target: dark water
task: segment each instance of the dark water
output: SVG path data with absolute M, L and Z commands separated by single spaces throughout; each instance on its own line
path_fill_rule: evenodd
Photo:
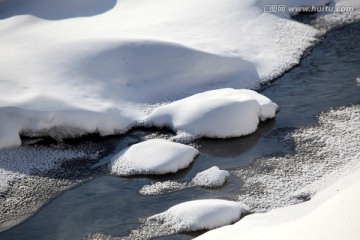
M 321 111 L 345 105 L 360 104 L 360 88 L 354 80 L 360 76 L 360 24 L 358 23 L 336 30 L 328 34 L 322 43 L 313 49 L 311 54 L 303 60 L 301 64 L 262 90 L 262 94 L 267 96 L 279 105 L 281 109 L 275 120 L 268 121 L 261 124 L 257 132 L 246 137 L 223 140 L 203 139 L 196 141 L 201 154 L 189 168 L 176 174 L 149 178 L 142 177 L 132 178 L 120 178 L 106 175 L 102 175 L 76 188 L 65 192 L 43 208 L 35 215 L 23 223 L 7 231 L 0 234 L 0 239 L 81 239 L 90 234 L 97 232 L 118 236 L 125 236 L 133 229 L 139 227 L 139 218 L 144 218 L 163 211 L 176 204 L 186 201 L 197 199 L 212 198 L 235 199 L 236 195 L 241 194 L 241 180 L 232 175 L 223 187 L 215 189 L 191 188 L 167 194 L 155 196 L 142 196 L 137 192 L 141 187 L 154 181 L 171 180 L 189 180 L 198 172 L 206 169 L 215 165 L 223 169 L 230 170 L 247 166 L 254 159 L 268 155 L 290 153 L 294 152 L 292 147 L 278 141 L 281 136 L 297 128 L 316 123 L 316 117 Z M 190 239 L 200 233 L 195 233 L 163 237 L 158 239 Z M 123 139 L 118 141 L 119 149 L 126 147 Z

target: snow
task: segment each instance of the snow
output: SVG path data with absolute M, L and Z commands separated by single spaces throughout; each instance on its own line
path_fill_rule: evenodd
M 360 164 L 359 160 L 360 134 L 360 106 L 353 106 L 329 111 L 321 114 L 318 125 L 297 130 L 293 135 L 296 145 L 297 155 L 280 157 L 272 159 L 260 159 L 265 162 L 264 166 L 274 168 L 274 172 L 260 173 L 255 176 L 246 177 L 246 172 L 240 172 L 245 180 L 245 190 L 248 181 L 255 183 L 248 186 L 254 195 L 247 194 L 239 199 L 256 211 L 261 211 L 263 206 L 271 205 L 271 209 L 282 206 L 286 203 L 296 203 L 290 199 L 296 195 L 303 194 L 310 199 L 306 202 L 275 209 L 268 212 L 249 215 L 234 225 L 208 232 L 196 239 L 217 239 L 221 238 L 232 239 L 244 239 L 248 240 L 268 238 L 273 239 L 327 239 L 331 240 L 344 239 L 358 239 L 360 231 L 360 213 L 358 205 L 360 193 Z
M 186 168 L 194 159 L 199 152 L 193 147 L 160 139 L 152 139 L 131 146 L 125 149 L 118 154 L 111 160 L 110 167 L 111 173 L 122 176 L 125 176 L 141 174 L 161 174 L 174 173 L 181 169 Z
M 215 239 L 242 239 L 246 240 L 261 239 L 265 236 L 269 239 L 306 239 L 310 240 L 323 239 L 333 240 L 342 239 L 354 240 L 358 238 L 360 231 L 360 210 L 358 206 L 360 199 L 360 170 L 351 175 L 340 180 L 324 191 L 315 196 L 311 201 L 296 205 L 271 211 L 267 213 L 255 214 L 246 217 L 242 220 L 232 226 L 228 226 L 211 231 L 197 238 L 199 240 L 204 239 L 208 240 Z
M 230 224 L 240 219 L 241 216 L 247 212 L 247 207 L 242 203 L 224 200 L 212 199 L 208 199 L 206 200 L 197 200 L 181 203 L 170 208 L 164 212 L 150 217 L 150 219 L 162 222 L 163 227 L 175 229 L 176 232 L 189 231 L 194 231 L 206 229 L 211 229 Z
M 210 187 L 215 187 L 222 186 L 226 180 L 226 178 L 231 175 L 228 171 L 224 170 L 220 170 L 217 166 L 214 166 L 210 168 L 199 173 L 192 179 L 192 183 L 199 186 Z
M 0 147 L 8 147 L 19 146 L 21 143 L 20 134 L 33 137 L 40 136 L 50 136 L 60 141 L 63 138 L 78 137 L 88 133 L 98 133 L 103 136 L 117 133 L 121 133 L 130 128 L 131 121 L 125 117 L 117 110 L 113 109 L 109 109 L 105 112 L 95 112 L 83 110 L 42 111 L 33 111 L 12 107 L 4 107 L 0 109 L 0 122 L 5 124 L 0 124 L 0 131 L 2 134 L 0 138 Z M 121 129 L 121 131 L 115 129 Z
M 225 182 L 227 177 L 231 174 L 225 170 L 221 170 L 216 166 L 212 167 L 199 173 L 190 181 L 178 182 L 169 180 L 162 182 L 156 182 L 149 185 L 143 186 L 139 191 L 140 194 L 145 195 L 156 195 L 168 193 L 188 188 L 197 186 L 202 187 L 207 187 L 209 188 L 214 187 L 218 187 L 222 186 Z
M 149 126 L 164 127 L 169 127 L 175 131 L 185 132 L 197 138 L 206 136 L 220 138 L 235 137 L 249 134 L 255 131 L 260 120 L 264 120 L 275 117 L 278 106 L 269 99 L 252 90 L 238 89 L 219 89 L 194 95 L 157 108 L 144 120 Z
M 0 62 L 0 147 L 19 146 L 21 142 L 18 135 L 25 133 L 50 135 L 52 128 L 61 128 L 64 136 L 74 137 L 83 134 L 97 132 L 103 135 L 125 132 L 144 118 L 154 108 L 154 104 L 181 99 L 197 93 L 222 88 L 257 88 L 260 84 L 273 79 L 298 64 L 303 52 L 317 41 L 319 31 L 312 27 L 294 21 L 280 13 L 273 14 L 263 13 L 262 5 L 272 1 L 242 0 L 225 0 L 221 2 L 214 0 L 184 0 L 176 3 L 166 0 L 145 1 L 141 0 L 110 0 L 98 1 L 70 0 L 49 4 L 46 0 L 19 1 L 2 0 L 0 4 L 2 10 L 0 14 L 0 51 L 2 55 Z M 304 1 L 307 4 L 323 5 L 325 0 Z M 286 1 L 278 0 L 282 4 L 289 5 Z M 55 120 L 50 116 L 55 113 Z

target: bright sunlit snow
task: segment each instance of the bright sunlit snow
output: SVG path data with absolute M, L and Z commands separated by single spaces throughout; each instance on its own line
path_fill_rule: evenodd
M 209 187 L 213 187 L 222 186 L 226 180 L 227 177 L 231 175 L 230 174 L 229 172 L 225 170 L 221 170 L 216 166 L 215 166 L 196 174 L 196 176 L 192 179 L 192 183 L 198 186 Z
M 243 214 L 247 213 L 247 206 L 242 203 L 224 200 L 210 199 L 205 200 L 196 200 L 182 203 L 174 206 L 162 213 L 153 216 L 149 219 L 162 222 L 163 227 L 167 227 L 173 229 L 177 232 L 186 231 L 193 231 L 207 229 L 211 229 L 230 224 L 240 219 Z
M 124 176 L 143 174 L 159 174 L 174 173 L 181 169 L 186 168 L 194 159 L 198 152 L 194 147 L 159 139 L 154 139 L 132 145 L 122 151 L 113 158 L 110 164 L 110 171 L 114 174 Z
M 290 19 L 289 15 L 281 13 L 264 13 L 264 5 L 274 1 L 238 0 L 185 0 L 181 1 L 155 0 L 150 2 L 141 0 L 107 0 L 101 1 L 67 0 L 60 3 L 50 3 L 44 0 L 21 1 L 17 0 L 2 0 L 0 4 L 1 11 L 0 16 L 0 51 L 2 55 L 0 62 L 0 147 L 20 146 L 19 134 L 30 135 L 53 135 L 55 128 L 57 137 L 73 137 L 93 132 L 105 135 L 124 132 L 141 120 L 154 108 L 153 104 L 180 99 L 201 92 L 225 87 L 238 88 L 256 88 L 261 83 L 272 79 L 298 63 L 303 53 L 317 38 L 318 30 Z M 319 5 L 329 2 L 325 0 L 314 0 L 303 3 Z M 239 130 L 234 134 L 212 133 L 220 136 L 244 134 Z M 280 0 L 275 3 L 289 5 L 300 4 Z
M 235 137 L 249 134 L 254 132 L 257 128 L 259 121 L 275 117 L 278 106 L 269 99 L 251 90 L 220 89 L 197 94 L 181 100 L 156 108 L 146 119 L 147 124 L 159 127 L 169 127 L 175 131 L 187 132 L 196 138 L 203 137 L 214 137 L 218 138 Z

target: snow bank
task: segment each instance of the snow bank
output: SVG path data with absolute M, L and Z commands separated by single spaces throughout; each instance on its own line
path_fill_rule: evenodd
M 197 138 L 202 137 L 215 137 L 219 138 L 234 137 L 250 134 L 255 131 L 260 120 L 264 120 L 275 117 L 276 112 L 278 108 L 277 105 L 267 98 L 251 90 L 220 89 L 197 94 L 192 96 L 157 108 L 145 119 L 146 124 L 161 127 L 169 127 L 176 131 L 180 131 L 188 133 Z
M 150 219 L 162 222 L 164 227 L 175 229 L 176 232 L 189 231 L 194 231 L 206 229 L 211 229 L 230 224 L 240 219 L 241 215 L 247 212 L 247 208 L 245 205 L 238 202 L 234 202 L 230 201 L 213 199 L 208 199 L 206 200 L 198 200 L 182 203 L 174 206 L 162 213 L 150 217 Z
M 98 133 L 103 136 L 118 133 L 122 133 L 130 128 L 132 121 L 121 114 L 118 110 L 110 109 L 105 112 L 96 112 L 81 110 L 50 111 L 33 111 L 10 107 L 0 108 L 0 123 L 5 123 L 0 125 L 0 147 L 9 147 L 22 145 L 21 144 L 20 134 L 28 136 L 50 136 L 60 141 L 62 138 L 77 137 L 90 133 Z
M 111 173 L 122 176 L 126 176 L 140 174 L 161 174 L 174 173 L 181 169 L 186 168 L 194 159 L 198 152 L 195 148 L 189 146 L 160 139 L 154 139 L 132 145 L 122 151 L 111 160 L 110 167 Z
M 230 174 L 229 172 L 224 170 L 220 170 L 217 166 L 214 166 L 210 168 L 199 173 L 192 179 L 192 183 L 199 186 L 208 187 L 213 187 L 222 186 L 226 180 L 226 178 L 231 175 Z
M 81 133 L 98 132 L 104 135 L 127 130 L 129 126 L 144 118 L 147 112 L 153 109 L 152 104 L 180 99 L 197 93 L 220 88 L 257 88 L 259 84 L 278 76 L 298 63 L 304 51 L 313 44 L 319 31 L 311 27 L 294 21 L 280 12 L 272 14 L 264 13 L 263 6 L 274 1 L 242 0 L 225 0 L 220 3 L 215 0 L 185 0 L 175 3 L 165 0 L 157 0 L 149 2 L 138 0 L 108 0 L 100 1 L 68 0 L 52 4 L 42 0 L 34 0 L 24 3 L 19 0 L 6 0 L 0 2 L 1 11 L 0 16 L 0 51 L 2 55 L 0 62 L 0 147 L 19 146 L 20 142 L 18 134 L 24 131 L 35 133 L 50 134 L 49 128 L 58 127 L 68 129 L 62 134 L 76 137 L 80 131 L 70 131 L 70 129 L 81 129 Z M 308 0 L 303 5 L 320 5 L 328 2 L 323 0 Z M 278 0 L 277 3 L 286 5 L 293 4 L 283 0 Z M 14 112 L 22 117 L 21 121 L 12 117 Z M 56 111 L 56 116 L 52 123 L 50 116 Z M 6 107 L 19 108 L 10 111 Z
M 296 155 L 261 160 L 268 171 L 252 176 L 247 176 L 247 171 L 242 171 L 239 176 L 244 177 L 244 190 L 250 192 L 239 198 L 255 210 L 258 211 L 269 206 L 273 208 L 295 203 L 297 196 L 306 197 L 309 201 L 295 205 L 276 209 L 266 213 L 247 216 L 233 226 L 222 228 L 205 234 L 197 239 L 219 239 L 219 237 L 229 239 L 261 239 L 265 236 L 270 239 L 327 239 L 331 240 L 344 239 L 357 239 L 360 231 L 360 213 L 358 205 L 360 193 L 360 138 L 360 106 L 354 106 L 329 111 L 321 114 L 317 126 L 300 129 L 293 134 L 296 145 Z
M 265 236 L 269 239 L 301 239 L 314 240 L 323 239 L 334 240 L 343 239 L 354 240 L 358 239 L 360 231 L 360 209 L 358 206 L 360 199 L 360 170 L 341 180 L 334 184 L 329 188 L 315 196 L 311 201 L 296 205 L 271 211 L 267 213 L 259 214 L 254 214 L 246 217 L 234 225 L 221 228 L 211 231 L 197 238 L 199 240 L 204 239 L 209 240 L 214 239 L 242 239 L 246 240 L 261 239 Z

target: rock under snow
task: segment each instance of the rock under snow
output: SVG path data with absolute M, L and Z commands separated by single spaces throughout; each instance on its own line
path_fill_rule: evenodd
M 206 229 L 211 229 L 230 224 L 239 220 L 242 215 L 248 211 L 247 206 L 239 202 L 235 202 L 231 201 L 214 199 L 209 199 L 205 200 L 198 200 L 186 202 L 176 205 L 164 212 L 150 217 L 150 219 L 162 222 L 164 227 L 168 227 L 177 232 L 186 231 L 194 231 Z
M 210 168 L 197 174 L 196 175 L 192 180 L 192 183 L 199 186 L 208 187 L 213 187 L 222 186 L 224 183 L 226 179 L 231 174 L 227 171 L 225 170 L 221 170 L 216 166 L 214 166 Z
M 110 167 L 111 173 L 122 176 L 125 176 L 141 174 L 161 174 L 174 173 L 181 169 L 186 168 L 194 159 L 198 152 L 195 148 L 189 146 L 160 139 L 152 139 L 147 141 L 135 144 L 125 149 L 118 154 L 111 160 Z
M 159 127 L 169 127 L 176 131 L 181 131 L 192 135 L 196 138 L 203 137 L 212 137 L 221 138 L 234 137 L 246 135 L 254 132 L 257 128 L 259 120 L 264 120 L 275 117 L 278 106 L 266 97 L 252 90 L 240 89 L 228 89 L 220 89 L 197 94 L 156 108 L 145 120 L 147 124 Z

